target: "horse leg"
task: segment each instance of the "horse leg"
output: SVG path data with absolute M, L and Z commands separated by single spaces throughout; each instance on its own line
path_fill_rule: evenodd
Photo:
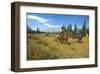
M 79 42 L 82 42 L 82 37 L 79 37 Z

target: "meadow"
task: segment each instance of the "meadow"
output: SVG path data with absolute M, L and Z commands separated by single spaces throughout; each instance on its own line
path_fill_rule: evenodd
M 67 43 L 63 43 L 63 44 L 59 42 L 56 38 L 57 38 L 57 34 L 49 34 L 47 37 L 46 34 L 34 34 L 28 33 L 27 36 L 27 60 L 41 60 L 56 59 L 67 59 L 71 58 L 69 59 L 74 58 L 88 58 L 89 56 L 89 37 L 83 37 L 82 42 L 80 43 L 76 40 L 78 39 L 73 40 L 72 38 L 68 39 L 68 42 Z

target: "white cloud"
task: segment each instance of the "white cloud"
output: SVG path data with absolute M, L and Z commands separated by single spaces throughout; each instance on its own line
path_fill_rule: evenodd
M 60 27 L 62 26 L 58 26 L 52 25 L 48 22 L 50 21 L 42 17 L 30 15 L 28 15 L 28 19 L 36 20 L 38 22 L 50 28 L 51 27 L 53 28 Z
M 30 15 L 28 15 L 28 19 L 32 19 L 37 21 L 41 23 L 45 23 L 49 21 L 48 20 L 41 17 Z
M 50 27 L 54 27 L 52 25 L 48 23 L 44 23 L 44 25 Z

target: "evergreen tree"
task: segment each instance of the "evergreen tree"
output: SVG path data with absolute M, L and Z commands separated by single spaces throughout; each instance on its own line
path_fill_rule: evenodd
M 82 28 L 82 36 L 84 37 L 85 36 L 87 31 L 86 26 L 86 21 L 84 21 Z
M 72 32 L 72 25 L 70 23 L 67 27 L 67 31 Z
M 40 29 L 38 28 L 37 27 L 37 32 L 40 33 Z
M 74 30 L 74 35 L 77 31 L 77 29 L 78 29 L 76 24 L 75 23 Z

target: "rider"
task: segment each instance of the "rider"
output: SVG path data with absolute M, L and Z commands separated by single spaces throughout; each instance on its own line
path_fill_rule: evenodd
M 81 33 L 79 29 L 77 29 L 76 34 L 77 35 L 78 35 L 80 41 L 82 38 L 82 37 Z

